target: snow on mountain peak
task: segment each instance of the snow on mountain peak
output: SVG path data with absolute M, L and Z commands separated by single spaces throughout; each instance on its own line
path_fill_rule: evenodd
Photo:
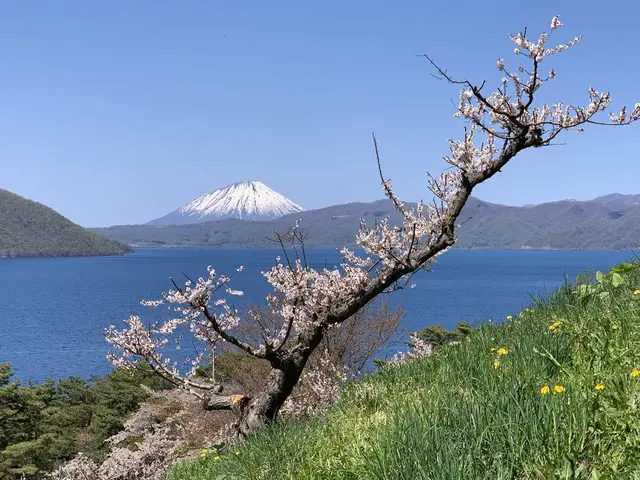
M 293 202 L 259 181 L 245 181 L 231 184 L 225 187 L 200 196 L 179 209 L 149 223 L 157 225 L 182 224 L 195 223 L 232 218 L 247 220 L 270 220 L 291 213 L 303 211 L 303 207 Z

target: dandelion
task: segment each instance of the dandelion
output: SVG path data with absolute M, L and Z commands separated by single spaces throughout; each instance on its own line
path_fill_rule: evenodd
M 604 389 L 605 388 L 604 384 L 598 384 L 595 386 L 595 390 L 600 391 Z
M 221 458 L 220 456 L 216 456 L 212 459 L 215 461 L 219 461 Z
M 239 456 L 240 454 L 239 450 L 238 452 L 237 450 L 235 453 L 236 456 Z
M 554 388 L 554 392 L 558 394 L 565 392 L 566 389 L 565 388 L 563 385 L 555 385 Z
M 618 325 L 614 323 L 614 324 L 611 325 L 611 329 L 614 330 L 618 329 Z
M 635 289 L 637 290 L 634 290 L 633 294 L 636 295 L 640 295 L 640 289 Z
M 633 377 L 636 377 L 640 375 L 640 370 L 638 369 L 633 369 L 631 373 L 632 378 Z
M 562 322 L 560 321 L 555 321 L 548 327 L 550 331 L 555 332 L 559 329 L 562 324 Z
M 540 392 L 542 395 L 546 395 L 550 393 L 550 387 L 548 385 L 544 385 L 540 390 Z
M 497 350 L 497 354 L 501 356 L 504 356 L 508 354 L 508 350 L 505 349 L 505 348 L 501 348 Z
M 501 363 L 499 360 L 495 360 L 493 363 L 493 368 L 496 369 L 500 367 Z

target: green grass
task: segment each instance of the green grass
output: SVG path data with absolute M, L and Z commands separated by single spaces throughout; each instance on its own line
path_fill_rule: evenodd
M 286 423 L 263 429 L 233 450 L 175 466 L 169 480 L 242 479 L 456 479 L 535 479 L 640 478 L 640 376 L 632 376 L 633 369 L 640 368 L 640 295 L 633 292 L 640 287 L 640 265 L 603 277 L 593 287 L 577 290 L 573 285 L 561 289 L 549 299 L 517 315 L 501 326 L 487 324 L 473 332 L 468 342 L 443 346 L 436 354 L 400 367 L 387 368 L 350 386 L 326 417 L 307 422 Z M 495 349 L 505 348 L 509 353 L 500 357 Z M 543 395 L 540 388 L 550 386 L 551 393 Z M 555 385 L 564 387 L 564 392 L 554 393 Z M 561 322 L 555 331 L 549 328 L 554 322 Z

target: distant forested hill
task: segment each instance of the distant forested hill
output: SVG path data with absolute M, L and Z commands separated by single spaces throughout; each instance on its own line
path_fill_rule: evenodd
M 514 207 L 490 203 L 471 197 L 459 218 L 462 225 L 458 231 L 457 248 L 500 249 L 640 249 L 640 201 L 637 196 L 614 194 L 589 201 L 566 200 L 522 207 Z M 273 231 L 286 231 L 298 219 L 302 219 L 301 226 L 308 235 L 307 246 L 311 248 L 336 247 L 353 244 L 362 217 L 370 225 L 388 214 L 396 224 L 401 219 L 388 200 L 367 203 L 352 203 L 292 214 L 270 221 L 257 222 L 237 220 L 225 220 L 190 225 L 168 226 L 135 225 L 93 229 L 104 236 L 132 245 L 148 247 L 180 246 L 185 247 L 248 248 L 275 247 L 266 237 L 273 237 Z
M 0 188 L 0 257 L 42 257 L 108 255 L 120 255 L 131 251 L 130 247 L 87 230 L 72 222 L 45 205 L 24 198 Z
M 640 204 L 625 204 L 621 199 L 616 202 L 607 202 L 597 199 L 590 201 L 565 200 L 524 207 L 515 207 L 489 203 L 474 199 L 467 204 L 460 218 L 462 222 L 469 219 L 459 230 L 458 248 L 526 249 L 619 250 L 636 250 L 640 248 Z

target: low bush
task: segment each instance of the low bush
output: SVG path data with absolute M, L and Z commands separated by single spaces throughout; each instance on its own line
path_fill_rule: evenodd
M 73 457 L 77 452 L 82 451 L 90 458 L 99 461 L 104 458 L 109 449 L 106 439 L 123 429 L 125 419 L 149 396 L 142 385 L 154 389 L 169 389 L 170 385 L 142 366 L 131 371 L 115 371 L 104 377 L 94 377 L 89 381 L 73 377 L 56 382 L 50 380 L 41 384 L 24 385 L 11 379 L 12 373 L 9 363 L 0 364 L 0 479 L 42 478 L 44 472 L 49 471 L 58 464 Z

